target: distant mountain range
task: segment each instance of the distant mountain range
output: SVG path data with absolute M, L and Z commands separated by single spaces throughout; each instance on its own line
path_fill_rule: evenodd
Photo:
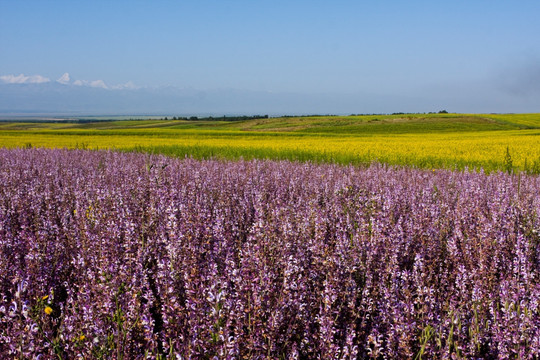
M 87 115 L 104 114 L 213 114 L 221 115 L 230 114 L 268 114 L 272 115 L 289 114 L 345 114 L 365 112 L 368 106 L 371 112 L 408 111 L 405 99 L 375 96 L 348 94 L 311 94 L 279 93 L 230 89 L 205 90 L 185 89 L 174 87 L 115 89 L 78 85 L 71 83 L 49 82 L 40 83 L 0 83 L 0 114 L 20 114 L 83 114 Z
M 63 77 L 58 80 L 35 83 L 12 83 L 0 82 L 0 116 L 4 118 L 12 116 L 55 115 L 60 114 L 69 116 L 94 115 L 218 115 L 239 115 L 262 114 L 274 115 L 315 114 L 344 114 L 410 112 L 424 112 L 444 110 L 459 112 L 538 112 L 538 103 L 535 99 L 503 98 L 491 91 L 463 90 L 458 96 L 442 91 L 438 94 L 410 95 L 380 95 L 365 93 L 330 93 L 308 94 L 227 89 L 201 90 L 173 87 L 141 87 L 129 86 L 107 87 L 102 81 L 86 82 L 79 81 L 71 82 L 63 81 Z

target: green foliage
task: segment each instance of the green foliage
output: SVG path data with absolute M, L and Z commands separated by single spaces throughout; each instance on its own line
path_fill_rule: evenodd
M 506 148 L 506 152 L 504 157 L 503 166 L 504 170 L 509 174 L 513 172 L 513 162 L 508 145 Z

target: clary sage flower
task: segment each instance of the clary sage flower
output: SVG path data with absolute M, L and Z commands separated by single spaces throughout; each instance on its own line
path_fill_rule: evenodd
M 296 359 L 421 359 L 536 359 L 540 357 L 540 178 L 533 176 L 504 173 L 462 172 L 441 169 L 434 171 L 374 164 L 362 167 L 257 160 L 232 162 L 99 151 L 0 148 L 0 358 L 55 358 Z

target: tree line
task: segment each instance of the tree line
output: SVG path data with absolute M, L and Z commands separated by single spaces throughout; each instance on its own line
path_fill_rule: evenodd
M 176 120 L 199 121 L 241 121 L 259 119 L 266 119 L 270 116 L 266 115 L 240 116 L 225 116 L 220 117 L 212 117 L 214 116 L 202 117 L 195 116 L 187 117 L 175 116 L 169 119 L 168 117 L 161 118 L 161 120 Z

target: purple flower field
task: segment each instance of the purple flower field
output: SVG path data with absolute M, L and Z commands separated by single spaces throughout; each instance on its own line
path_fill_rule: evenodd
M 265 161 L 236 162 L 181 160 L 152 155 L 89 151 L 32 149 L 0 150 L 0 358 L 71 359 L 75 358 L 110 359 L 421 359 L 537 359 L 540 355 L 540 178 L 535 176 L 420 170 L 375 165 L 366 168 Z

